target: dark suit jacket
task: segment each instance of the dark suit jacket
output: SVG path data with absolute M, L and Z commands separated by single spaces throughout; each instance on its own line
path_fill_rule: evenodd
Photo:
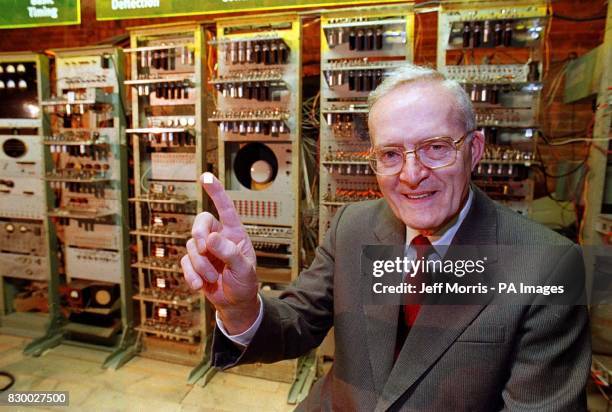
M 268 362 L 297 357 L 318 346 L 333 324 L 335 328 L 335 360 L 331 371 L 314 385 L 309 395 L 298 408 L 303 410 L 368 411 L 404 410 L 417 411 L 563 411 L 586 410 L 585 386 L 590 368 L 591 352 L 587 310 L 585 306 L 548 306 L 527 304 L 507 305 L 484 304 L 472 305 L 424 305 L 407 338 L 397 361 L 393 360 L 399 309 L 397 305 L 372 305 L 364 301 L 362 286 L 365 281 L 359 267 L 362 244 L 405 244 L 405 226 L 393 214 L 384 199 L 348 205 L 339 211 L 310 268 L 303 272 L 293 286 L 278 299 L 263 298 L 264 315 L 261 325 L 248 347 L 241 352 L 217 329 L 213 341 L 213 364 L 226 369 L 239 363 Z M 516 267 L 516 275 L 524 279 L 549 279 L 553 285 L 557 276 L 583 279 L 582 258 L 578 248 L 568 240 L 492 201 L 481 191 L 474 188 L 475 196 L 470 211 L 455 236 L 452 244 L 513 245 L 532 245 L 530 256 L 505 256 L 504 268 Z M 496 264 L 494 255 L 488 263 Z

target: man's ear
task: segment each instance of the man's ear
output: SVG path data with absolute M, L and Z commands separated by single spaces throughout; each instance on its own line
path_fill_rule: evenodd
M 485 139 L 484 134 L 480 131 L 473 131 L 470 143 L 471 163 L 472 171 L 480 161 L 484 153 L 485 143 Z

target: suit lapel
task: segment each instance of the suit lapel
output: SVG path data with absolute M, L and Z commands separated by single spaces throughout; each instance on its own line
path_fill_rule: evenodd
M 393 360 L 395 347 L 399 306 L 386 304 L 380 305 L 364 303 L 364 309 L 366 321 L 367 337 L 367 345 L 370 364 L 377 393 L 381 393 L 393 366 Z M 374 236 L 363 244 L 380 245 L 404 245 L 406 229 L 404 224 L 395 217 L 385 201 L 381 199 L 381 205 L 374 228 Z M 395 257 L 389 256 L 384 259 L 394 259 Z M 363 283 L 370 286 L 369 280 Z M 368 295 L 363 294 L 363 298 Z
M 401 352 L 386 381 L 375 411 L 385 411 L 420 379 L 477 316 L 484 309 L 485 305 L 423 305 L 416 321 L 408 335 Z M 474 187 L 474 200 L 469 212 L 454 238 L 452 245 L 496 245 L 496 213 L 494 204 L 478 189 Z M 496 260 L 496 254 L 487 249 L 489 264 Z M 395 308 L 395 315 L 397 320 L 398 308 Z M 368 342 L 371 349 L 376 347 Z
M 483 309 L 484 305 L 457 306 L 449 305 L 423 306 L 415 324 L 410 331 L 407 337 L 403 348 L 387 380 L 375 411 L 385 411 L 411 387 L 444 353 L 448 348 Z

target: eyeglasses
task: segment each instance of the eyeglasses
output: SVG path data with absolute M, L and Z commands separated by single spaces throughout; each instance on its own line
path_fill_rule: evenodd
M 455 162 L 457 154 L 465 140 L 473 131 L 473 129 L 454 141 L 451 137 L 434 137 L 421 142 L 412 150 L 405 151 L 400 147 L 385 147 L 377 149 L 371 149 L 368 159 L 375 174 L 387 176 L 394 175 L 400 173 L 405 163 L 407 154 L 413 153 L 416 159 L 424 166 L 430 169 L 436 169 L 448 166 Z

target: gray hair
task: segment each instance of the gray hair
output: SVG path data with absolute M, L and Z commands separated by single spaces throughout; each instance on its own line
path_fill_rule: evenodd
M 434 69 L 427 67 L 407 63 L 394 71 L 388 76 L 384 80 L 375 90 L 371 92 L 368 98 L 368 107 L 370 112 L 376 102 L 386 95 L 402 85 L 419 82 L 434 82 L 439 84 L 451 92 L 456 98 L 455 107 L 458 113 L 458 119 L 465 128 L 466 132 L 473 131 L 476 127 L 476 122 L 474 110 L 470 98 L 461 85 L 456 80 L 447 79 L 445 75 Z

